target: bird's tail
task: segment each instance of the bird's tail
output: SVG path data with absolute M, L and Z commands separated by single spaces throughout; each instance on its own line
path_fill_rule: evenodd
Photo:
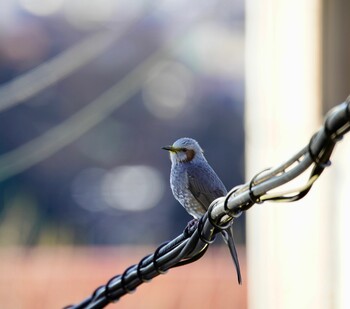
M 238 256 L 235 245 L 233 236 L 232 225 L 230 227 L 223 231 L 222 232 L 223 237 L 225 241 L 228 246 L 236 269 L 238 282 L 240 284 L 242 284 L 242 279 L 239 262 Z

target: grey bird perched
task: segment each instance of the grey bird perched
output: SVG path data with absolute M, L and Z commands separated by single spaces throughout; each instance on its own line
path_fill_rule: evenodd
M 189 138 L 179 138 L 173 145 L 162 148 L 170 152 L 171 165 L 170 184 L 174 196 L 186 210 L 190 214 L 197 220 L 201 218 L 206 212 L 210 205 L 214 200 L 227 194 L 227 190 L 222 182 L 215 172 L 208 163 L 204 156 L 203 151 L 196 140 Z M 241 274 L 237 252 L 235 247 L 231 225 L 230 227 L 222 232 L 223 238 L 228 245 L 235 265 L 239 284 L 241 284 Z

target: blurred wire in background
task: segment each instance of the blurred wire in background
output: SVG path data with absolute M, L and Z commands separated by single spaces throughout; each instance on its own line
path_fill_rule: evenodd
M 133 4 L 126 1 L 77 1 L 50 1 L 43 5 L 37 1 L 22 0 L 18 2 L 9 0 L 1 3 L 0 62 L 0 143 L 1 215 L 2 221 L 0 243 L 29 245 L 51 243 L 103 244 L 159 242 L 173 235 L 189 218 L 171 197 L 168 187 L 168 160 L 159 149 L 161 145 L 170 143 L 181 136 L 192 136 L 201 141 L 207 151 L 207 156 L 227 185 L 231 186 L 243 180 L 243 3 L 235 1 L 229 5 L 221 1 L 205 1 L 188 4 L 183 1 L 161 1 L 157 6 L 146 1 Z M 127 206 L 124 196 L 137 191 L 141 200 Z M 236 163 L 227 170 L 224 162 L 229 157 Z M 12 231 L 11 226 L 26 226 L 25 232 Z M 217 126 L 215 120 L 220 117 L 226 126 Z M 148 196 L 149 203 L 142 203 L 143 196 Z M 130 229 L 130 225 L 138 225 L 137 230 Z M 214 148 L 221 148 L 220 156 Z M 241 226 L 239 240 L 243 240 Z M 125 218 L 132 221 L 126 225 Z
M 49 284 L 65 283 L 49 270 L 53 268 L 70 270 L 57 264 L 52 256 L 62 259 L 82 261 L 84 253 L 76 246 L 92 246 L 85 252 L 95 251 L 93 246 L 122 245 L 130 246 L 156 244 L 176 236 L 190 218 L 172 197 L 169 185 L 169 159 L 159 148 L 183 136 L 190 136 L 199 140 L 206 152 L 206 156 L 228 188 L 244 181 L 244 134 L 243 130 L 244 96 L 244 3 L 240 0 L 227 2 L 222 0 L 186 1 L 174 1 L 48 0 L 5 0 L 0 2 L 0 254 L 2 259 L 28 275 L 26 282 L 38 282 L 38 294 Z M 18 276 L 8 265 L 3 264 L 0 273 L 4 281 L 0 281 L 1 307 L 28 307 L 27 297 L 15 287 Z M 244 220 L 237 220 L 236 237 L 239 243 L 244 243 Z M 85 291 L 76 291 L 77 301 L 102 279 L 96 276 Z M 131 250 L 125 265 L 130 264 L 142 255 Z M 103 249 L 99 247 L 100 256 L 93 255 L 96 260 L 103 258 Z M 135 197 L 131 205 L 128 199 L 129 195 Z M 117 252 L 125 252 L 123 248 L 117 247 Z M 8 283 L 14 288 L 8 293 Z M 34 268 L 41 263 L 42 269 Z M 223 125 L 218 127 L 218 118 Z M 69 301 L 75 300 L 67 294 Z M 225 164 L 229 159 L 231 166 Z

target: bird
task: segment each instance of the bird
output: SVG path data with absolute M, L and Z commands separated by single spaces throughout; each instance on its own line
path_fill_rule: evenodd
M 207 161 L 204 155 L 204 152 L 197 141 L 192 138 L 184 137 L 177 140 L 171 145 L 162 147 L 162 149 L 167 150 L 170 154 L 171 165 L 170 180 L 170 187 L 175 198 L 197 222 L 206 212 L 211 204 L 214 200 L 227 194 L 227 189 L 221 180 Z M 237 275 L 238 283 L 242 285 L 242 279 L 238 257 L 233 237 L 232 224 L 229 227 L 221 232 L 225 242 L 228 246 L 236 269 Z

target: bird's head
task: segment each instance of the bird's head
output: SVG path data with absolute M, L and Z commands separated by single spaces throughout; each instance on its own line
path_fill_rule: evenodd
M 173 145 L 162 147 L 162 149 L 169 151 L 172 163 L 179 163 L 190 162 L 193 160 L 204 159 L 203 151 L 197 141 L 191 138 L 190 138 L 184 137 L 186 138 L 181 138 L 175 141 Z

